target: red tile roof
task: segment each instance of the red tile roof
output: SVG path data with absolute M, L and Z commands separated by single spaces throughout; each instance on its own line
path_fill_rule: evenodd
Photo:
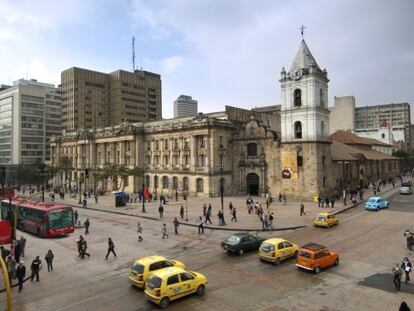
M 384 143 L 375 139 L 367 138 L 358 136 L 349 131 L 339 130 L 330 135 L 331 140 L 338 141 L 345 144 L 352 145 L 363 145 L 370 146 L 374 145 L 379 146 L 383 146 L 392 147 L 392 145 Z

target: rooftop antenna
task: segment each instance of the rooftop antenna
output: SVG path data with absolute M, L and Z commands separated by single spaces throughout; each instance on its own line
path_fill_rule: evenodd
M 135 72 L 135 38 L 133 35 L 132 40 L 132 58 L 133 68 L 133 72 Z

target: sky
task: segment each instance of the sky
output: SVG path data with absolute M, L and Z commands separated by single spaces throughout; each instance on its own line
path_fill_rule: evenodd
M 162 88 L 163 118 L 172 117 L 173 101 L 181 94 L 189 95 L 199 101 L 199 112 L 223 111 L 225 105 L 250 108 L 280 103 L 280 72 L 283 66 L 289 69 L 301 42 L 300 25 L 305 25 L 305 39 L 319 66 L 327 69 L 329 80 L 329 105 L 333 106 L 333 96 L 355 95 L 357 106 L 404 102 L 414 103 L 414 44 L 413 23 L 414 1 L 410 0 L 311 0 L 260 0 L 88 0 L 30 0 L 0 0 L 0 84 L 10 84 L 19 78 L 33 78 L 39 81 L 60 84 L 60 72 L 74 66 L 105 72 L 111 72 L 119 69 L 132 70 L 131 36 L 136 37 L 136 67 L 161 74 Z

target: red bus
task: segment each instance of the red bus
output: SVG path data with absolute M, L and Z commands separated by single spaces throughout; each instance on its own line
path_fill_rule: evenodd
M 6 200 L 1 201 L 1 210 L 2 218 L 10 222 L 10 226 L 14 227 L 14 213 L 16 209 L 16 205 L 18 205 L 17 227 L 21 230 L 33 233 L 41 237 L 55 237 L 65 235 L 74 232 L 74 228 L 73 211 L 72 207 L 64 205 L 47 203 L 19 198 L 15 198 L 10 201 Z

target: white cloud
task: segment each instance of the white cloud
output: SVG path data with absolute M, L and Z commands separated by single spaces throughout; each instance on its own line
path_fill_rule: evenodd
M 171 74 L 175 72 L 184 65 L 185 61 L 184 57 L 180 56 L 170 56 L 172 57 L 168 57 L 161 60 L 161 70 L 162 74 L 167 74 L 167 75 Z

